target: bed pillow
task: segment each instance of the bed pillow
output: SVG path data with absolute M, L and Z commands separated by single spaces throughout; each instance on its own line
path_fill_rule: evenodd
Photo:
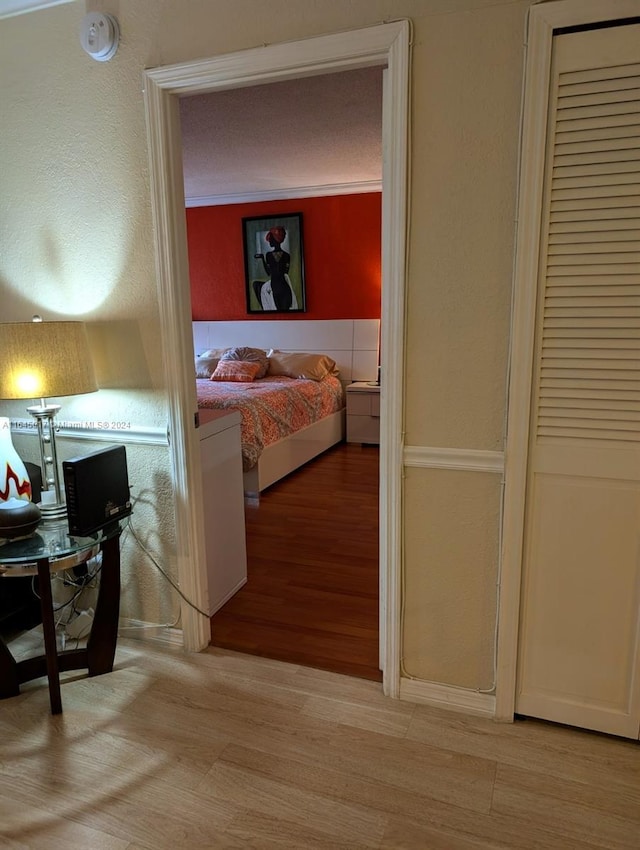
M 218 364 L 219 360 L 228 349 L 223 348 L 219 349 L 210 349 L 203 352 L 195 358 L 195 366 L 196 378 L 210 378 Z
M 261 366 L 256 362 L 233 360 L 227 360 L 221 359 L 211 376 L 212 381 L 247 382 L 251 382 L 256 378 Z
M 327 375 L 340 375 L 334 360 L 323 354 L 284 352 L 272 350 L 268 352 L 269 364 L 269 375 L 280 375 L 295 378 L 302 378 L 321 382 Z
M 259 370 L 255 377 L 259 379 L 266 376 L 268 368 L 268 361 L 266 352 L 262 349 L 247 347 L 238 347 L 228 349 L 220 359 L 227 361 L 235 361 L 254 362 L 259 365 Z

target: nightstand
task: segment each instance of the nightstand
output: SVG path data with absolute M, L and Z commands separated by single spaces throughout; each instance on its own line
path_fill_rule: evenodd
M 347 435 L 347 442 L 379 444 L 380 438 L 380 385 L 367 382 L 354 382 L 346 387 Z

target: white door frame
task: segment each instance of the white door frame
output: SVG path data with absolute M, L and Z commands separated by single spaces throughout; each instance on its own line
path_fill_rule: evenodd
M 495 714 L 497 720 L 513 720 L 515 708 L 518 641 L 525 512 L 525 494 L 527 473 L 533 365 L 540 231 L 552 42 L 554 29 L 636 17 L 640 15 L 640 0 L 559 0 L 532 6 L 529 13 L 523 109 L 512 323 L 502 549 L 497 654 L 496 700 Z
M 182 592 L 202 610 L 208 609 L 198 438 L 193 419 L 197 407 L 193 374 L 193 347 L 186 238 L 179 110 L 180 96 L 379 65 L 387 68 L 383 99 L 382 291 L 381 346 L 384 353 L 384 372 L 381 393 L 380 522 L 381 629 L 383 637 L 383 689 L 390 696 L 399 696 L 401 647 L 400 599 L 401 539 L 401 485 L 403 452 L 404 346 L 409 66 L 409 21 L 401 21 L 353 31 L 251 49 L 209 59 L 144 71 L 144 83 L 150 166 L 152 208 L 156 233 L 156 266 L 167 385 L 170 445 L 176 506 L 176 545 L 178 578 Z M 182 601 L 181 605 L 184 648 L 195 651 L 205 648 L 210 640 L 209 619 Z

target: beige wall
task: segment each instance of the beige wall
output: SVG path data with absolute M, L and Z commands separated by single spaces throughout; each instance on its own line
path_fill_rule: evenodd
M 273 0 L 268 4 L 254 0 L 115 0 L 99 3 L 80 1 L 0 22 L 0 107 L 4 138 L 0 152 L 0 319 L 24 320 L 37 311 L 49 319 L 74 315 L 92 322 L 111 390 L 64 402 L 67 417 L 125 419 L 138 426 L 166 425 L 142 86 L 142 69 L 409 17 L 414 23 L 412 118 L 411 236 L 408 299 L 406 438 L 407 445 L 496 450 L 502 449 L 524 24 L 529 0 Z M 481 473 L 409 469 L 405 492 L 405 579 L 407 590 L 404 663 L 411 676 L 482 689 L 492 676 L 498 531 L 498 476 Z M 129 447 L 134 483 L 151 492 L 137 524 L 165 567 L 174 568 L 169 456 L 164 447 Z M 127 543 L 125 554 L 124 606 L 129 616 L 165 622 L 176 608 L 175 594 L 157 579 L 143 556 Z M 108 64 L 91 61 L 79 47 L 78 30 L 84 13 L 97 7 L 117 15 L 123 33 L 119 52 Z M 19 406 L 0 404 L 0 413 L 17 414 Z
M 406 444 L 413 445 L 502 450 L 515 217 L 516 178 L 525 14 L 524 4 L 504 4 L 485 9 L 415 20 L 413 134 L 412 226 L 408 310 L 408 372 Z
M 442 469 L 407 469 L 405 483 L 405 554 L 408 567 L 404 584 L 406 624 L 402 663 L 403 674 L 409 677 L 470 688 L 491 689 L 494 680 L 493 657 L 497 591 L 498 527 L 500 507 L 500 477 L 494 474 Z

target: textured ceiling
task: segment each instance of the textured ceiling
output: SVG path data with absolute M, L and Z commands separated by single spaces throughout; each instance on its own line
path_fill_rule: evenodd
M 307 195 L 324 187 L 359 186 L 361 190 L 381 182 L 382 166 L 382 68 L 375 67 L 187 97 L 180 99 L 185 195 L 190 206 L 199 199 L 224 201 L 238 195 L 275 196 L 283 191 L 300 190 Z

